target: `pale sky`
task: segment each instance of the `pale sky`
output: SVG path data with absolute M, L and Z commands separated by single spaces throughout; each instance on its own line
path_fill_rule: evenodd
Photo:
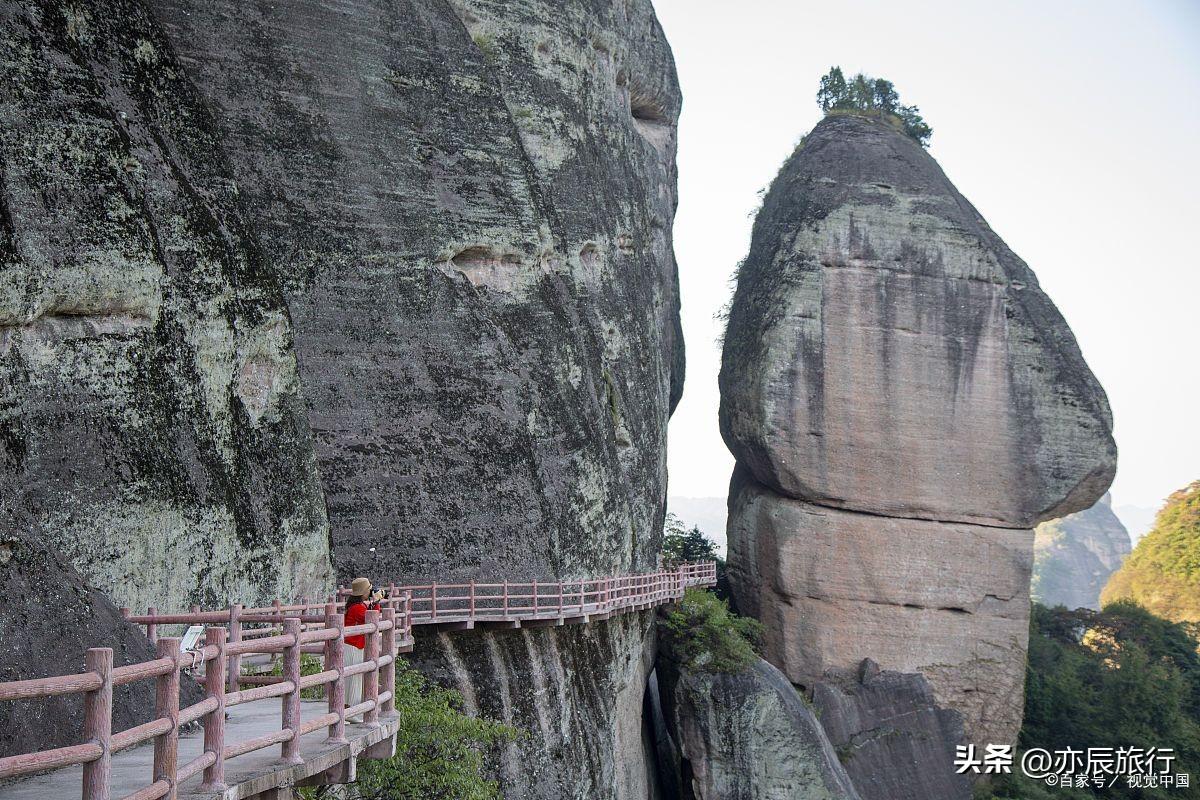
M 676 58 L 684 99 L 679 136 L 680 203 L 675 227 L 688 362 L 684 396 L 670 426 L 670 495 L 725 496 L 733 462 L 718 433 L 719 323 L 713 317 L 729 297 L 731 271 L 748 249 L 751 217 L 759 196 L 801 136 L 820 119 L 814 99 L 819 77 L 833 64 L 893 80 L 904 103 L 917 104 L 934 130 L 930 152 L 995 230 L 1032 268 L 1073 329 L 1087 361 L 1110 395 L 1120 456 L 1113 503 L 1157 507 L 1168 493 L 1200 477 L 1200 234 L 1200 3 L 1189 0 L 1142 2 L 1091 0 L 892 2 L 785 2 L 781 0 L 653 0 Z

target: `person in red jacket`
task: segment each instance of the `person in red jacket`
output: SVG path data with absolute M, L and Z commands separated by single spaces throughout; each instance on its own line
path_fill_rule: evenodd
M 350 595 L 347 599 L 344 615 L 344 626 L 348 627 L 365 624 L 367 611 L 371 609 L 380 609 L 379 602 L 382 598 L 382 592 L 374 591 L 369 578 L 359 577 L 352 581 Z M 346 636 L 343 649 L 345 667 L 361 664 L 364 658 L 365 634 Z M 346 678 L 346 702 L 348 708 L 362 702 L 362 673 Z M 363 720 L 361 713 L 347 718 L 348 722 L 357 723 Z

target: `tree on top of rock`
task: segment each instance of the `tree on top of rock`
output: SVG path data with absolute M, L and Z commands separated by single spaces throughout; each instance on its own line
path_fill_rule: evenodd
M 899 95 L 891 81 L 859 73 L 847 81 L 840 67 L 835 66 L 821 78 L 816 100 L 826 114 L 854 113 L 878 116 L 893 123 L 907 135 L 927 147 L 933 130 L 921 117 L 918 107 L 901 105 Z

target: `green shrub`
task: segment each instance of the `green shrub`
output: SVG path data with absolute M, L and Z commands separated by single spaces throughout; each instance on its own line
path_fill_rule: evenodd
M 324 669 L 322 659 L 312 654 L 301 654 L 301 677 L 321 673 Z M 301 690 L 301 698 L 312 700 L 325 698 L 324 686 L 317 686 Z M 281 659 L 276 659 L 269 674 L 273 676 L 283 676 L 283 665 Z
M 299 790 L 301 798 L 345 797 L 349 800 L 494 800 L 500 796 L 497 783 L 485 776 L 484 754 L 495 746 L 514 740 L 519 733 L 516 729 L 488 719 L 472 717 L 463 713 L 461 694 L 433 684 L 402 660 L 397 660 L 395 702 L 399 717 L 395 757 L 386 761 L 359 761 L 356 783 L 348 787 L 324 787 Z M 333 793 L 347 790 L 345 795 Z
M 758 621 L 738 616 L 730 611 L 726 602 L 708 591 L 690 588 L 675 606 L 666 612 L 662 627 L 665 646 L 672 657 L 689 669 L 695 671 L 726 673 L 740 672 L 754 663 L 758 657 L 757 648 L 763 628 Z
M 687 562 L 712 561 L 716 563 L 717 582 L 714 591 L 718 597 L 728 601 L 731 597 L 728 582 L 726 561 L 718 552 L 716 543 L 700 530 L 699 526 L 694 525 L 689 529 L 675 514 L 667 512 L 664 524 L 664 537 L 662 547 L 663 563 L 667 566 Z
M 817 102 L 826 114 L 846 113 L 878 117 L 892 124 L 904 133 L 927 148 L 933 130 L 922 118 L 918 107 L 901 105 L 899 96 L 891 81 L 859 73 L 847 81 L 840 67 L 834 66 L 820 81 Z

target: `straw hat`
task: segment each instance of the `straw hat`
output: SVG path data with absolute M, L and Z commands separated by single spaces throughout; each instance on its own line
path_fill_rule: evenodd
M 370 594 L 372 587 L 370 580 L 365 577 L 358 577 L 353 580 L 351 584 L 351 595 L 359 597 L 366 597 Z

